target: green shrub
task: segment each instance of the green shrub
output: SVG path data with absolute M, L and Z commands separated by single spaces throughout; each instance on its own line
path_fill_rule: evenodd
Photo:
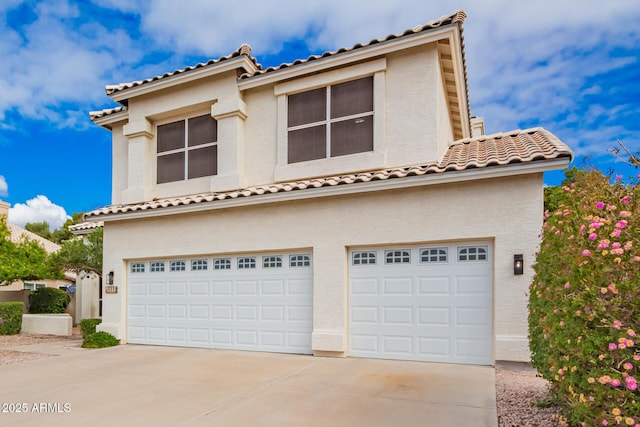
M 97 325 L 103 321 L 97 317 L 92 319 L 84 319 L 80 322 L 79 327 L 82 334 L 83 338 L 87 338 L 90 335 L 96 333 L 96 329 Z
M 101 348 L 115 346 L 119 345 L 119 340 L 115 337 L 108 333 L 103 331 L 99 331 L 89 335 L 84 338 L 82 345 L 83 348 Z
M 37 290 L 29 296 L 29 305 L 30 303 L 29 313 L 33 314 L 48 313 L 64 313 L 70 301 L 70 296 L 64 291 L 54 288 L 44 287 Z
M 0 335 L 12 335 L 20 333 L 22 322 L 22 317 L 24 310 L 24 304 L 21 302 L 0 302 Z
M 529 293 L 529 337 L 533 364 L 541 375 L 551 383 L 551 395 L 563 405 L 565 421 L 570 425 L 595 426 L 610 425 L 636 426 L 640 424 L 640 348 L 636 344 L 640 323 L 640 186 L 625 185 L 617 179 L 613 182 L 598 171 L 574 171 L 571 182 L 565 183 L 558 210 L 550 214 L 546 211 L 541 246 L 534 268 L 536 274 Z

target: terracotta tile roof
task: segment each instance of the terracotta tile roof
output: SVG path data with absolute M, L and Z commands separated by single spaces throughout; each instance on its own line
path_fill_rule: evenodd
M 258 76 L 325 58 L 347 53 L 355 50 L 401 38 L 453 24 L 459 25 L 460 31 L 464 74 L 465 90 L 468 100 L 468 82 L 466 60 L 464 50 L 464 38 L 462 30 L 462 24 L 468 15 L 462 10 L 458 10 L 452 14 L 443 16 L 426 24 L 407 30 L 401 34 L 391 34 L 383 39 L 374 39 L 365 44 L 359 43 L 349 48 L 341 48 L 335 51 L 328 51 L 318 55 L 312 55 L 305 59 L 296 60 L 290 63 L 285 63 L 278 66 L 263 69 L 256 59 L 250 55 L 251 47 L 245 44 L 236 51 L 230 55 L 198 64 L 161 75 L 142 80 L 105 86 L 107 95 L 111 95 L 123 90 L 149 83 L 165 78 L 188 72 L 203 67 L 216 64 L 236 57 L 243 54 L 247 55 L 257 67 L 257 71 L 241 75 L 240 80 Z M 100 111 L 90 112 L 91 119 L 97 119 L 123 110 L 122 106 Z
M 213 59 L 203 63 L 199 63 L 195 65 L 169 72 L 159 76 L 155 76 L 147 79 L 132 82 L 106 86 L 105 90 L 107 95 L 111 95 L 117 92 L 159 80 L 177 75 L 186 73 L 190 71 L 217 64 L 240 56 L 245 55 L 259 68 L 261 68 L 254 57 L 251 56 L 251 47 L 244 43 L 240 48 L 231 54 L 226 56 L 223 56 L 217 59 Z
M 573 155 L 569 148 L 551 133 L 541 128 L 526 129 L 458 141 L 451 145 L 442 160 L 431 164 L 372 171 L 340 176 L 331 176 L 313 179 L 251 187 L 234 191 L 215 193 L 206 193 L 174 198 L 168 198 L 133 204 L 108 206 L 85 214 L 85 219 L 110 214 L 117 214 L 203 203 L 213 203 L 217 201 L 285 192 L 310 190 L 316 188 L 358 184 L 372 181 L 407 178 L 407 177 L 467 170 L 478 168 L 495 167 L 565 158 L 572 159 Z
M 93 222 L 84 222 L 77 224 L 76 224 L 69 226 L 69 231 L 70 231 L 75 234 L 82 234 L 83 231 L 88 231 L 93 230 L 97 228 L 103 227 L 104 223 L 103 221 L 97 221 Z
M 119 107 L 110 108 L 99 111 L 93 111 L 89 113 L 91 121 L 92 120 L 102 118 L 102 117 L 128 110 L 127 109 L 127 108 L 123 106 L 117 106 Z
M 452 24 L 459 24 L 461 29 L 463 23 L 467 16 L 463 10 L 458 10 L 452 14 L 443 16 L 424 25 L 418 26 L 411 29 L 407 30 L 401 34 L 391 34 L 383 39 L 374 39 L 364 44 L 359 43 L 349 48 L 341 48 L 336 51 L 328 51 L 318 55 L 314 55 L 310 56 L 306 59 L 300 59 L 296 60 L 291 63 L 285 63 L 277 66 L 259 70 L 253 73 L 245 73 L 239 79 L 245 79 L 299 65 L 324 58 L 346 53 L 359 49 L 404 37 L 439 28 Z
M 17 243 L 21 242 L 23 239 L 27 239 L 35 241 L 49 253 L 57 252 L 61 247 L 55 243 L 41 237 L 25 229 L 11 223 L 7 223 L 10 235 L 11 242 Z

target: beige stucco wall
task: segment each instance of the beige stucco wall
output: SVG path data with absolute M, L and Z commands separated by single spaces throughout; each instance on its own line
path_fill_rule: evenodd
M 429 163 L 439 160 L 444 146 L 451 142 L 451 128 L 442 86 L 442 78 L 435 42 L 388 54 L 384 57 L 314 75 L 310 75 L 240 91 L 234 71 L 130 99 L 128 111 L 129 122 L 113 124 L 113 203 L 135 203 L 157 198 L 174 197 L 211 191 L 223 191 L 256 185 L 365 170 Z M 360 77 L 374 74 L 375 112 L 375 151 L 290 165 L 286 165 L 286 130 L 282 130 L 283 119 L 286 115 L 285 93 L 282 87 L 297 91 Z M 207 112 L 218 120 L 218 176 L 156 185 L 156 125 Z
M 347 348 L 347 325 L 348 247 L 364 245 L 382 245 L 480 239 L 494 241 L 494 360 L 528 361 L 526 291 L 532 276 L 530 268 L 521 276 L 513 276 L 513 254 L 523 253 L 526 267 L 533 262 L 537 246 L 543 208 L 542 195 L 542 174 L 525 175 L 341 196 L 208 211 L 204 212 L 136 220 L 106 222 L 104 237 L 104 274 L 114 270 L 118 294 L 104 294 L 104 313 L 102 329 L 115 334 L 118 338 L 126 339 L 126 262 L 133 259 L 158 258 L 295 249 L 312 249 L 314 266 L 313 349 L 317 352 L 344 352 Z

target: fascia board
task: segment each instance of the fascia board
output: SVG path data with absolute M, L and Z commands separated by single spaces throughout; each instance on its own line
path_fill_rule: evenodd
M 136 97 L 162 90 L 190 82 L 241 68 L 248 70 L 256 70 L 253 62 L 244 55 L 215 64 L 212 64 L 198 69 L 186 71 L 172 76 L 165 77 L 155 81 L 141 84 L 141 85 L 121 90 L 109 95 L 115 102 L 121 102 Z
M 438 29 L 401 37 L 396 39 L 362 47 L 352 51 L 321 58 L 304 63 L 247 78 L 238 82 L 239 90 L 246 90 L 313 73 L 317 73 L 331 68 L 343 66 L 373 58 L 379 56 L 448 38 L 447 33 L 457 31 L 457 25 L 451 25 Z
M 115 221 L 133 219 L 138 219 L 223 209 L 309 199 L 396 189 L 463 182 L 536 173 L 552 170 L 564 169 L 568 166 L 570 159 L 563 158 L 549 161 L 534 162 L 530 164 L 522 164 L 466 170 L 457 172 L 437 173 L 403 178 L 374 181 L 363 183 L 325 187 L 295 191 L 267 194 L 208 202 L 204 202 L 188 205 L 164 208 L 159 208 L 126 213 L 100 215 L 100 221 Z

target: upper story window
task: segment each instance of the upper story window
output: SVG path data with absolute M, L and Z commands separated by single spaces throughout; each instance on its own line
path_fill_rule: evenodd
M 288 163 L 293 163 L 339 156 L 362 152 L 373 151 L 373 118 L 374 114 L 373 85 L 373 76 L 308 91 L 288 96 L 287 127 L 288 143 L 287 147 Z
M 217 175 L 217 121 L 209 115 L 204 115 L 157 126 L 157 184 L 196 178 Z

